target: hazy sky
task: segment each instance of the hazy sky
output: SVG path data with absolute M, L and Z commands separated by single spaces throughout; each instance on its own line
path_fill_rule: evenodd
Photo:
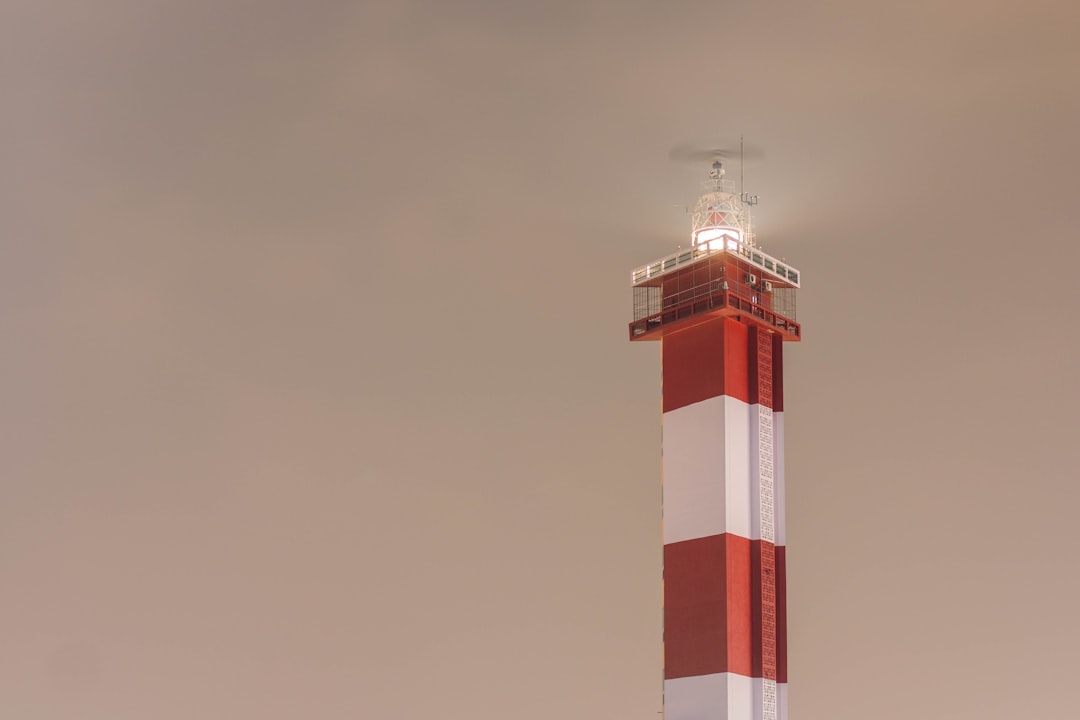
M 1080 638 L 1078 368 L 1080 13 L 1073 2 L 462 2 L 4 1 L 0 6 L 0 698 L 0 716 L 22 720 L 569 719 L 655 720 L 660 706 L 659 346 L 628 343 L 629 270 L 684 244 L 701 170 L 668 162 L 668 148 L 683 141 L 754 141 L 768 156 L 747 170 L 764 247 L 804 271 L 799 310 L 806 341 L 786 349 L 791 708 L 793 720 L 1000 720 L 1074 716 Z

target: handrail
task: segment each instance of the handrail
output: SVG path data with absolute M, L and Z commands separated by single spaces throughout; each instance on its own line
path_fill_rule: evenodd
M 801 272 L 784 262 L 764 252 L 759 248 L 740 243 L 738 249 L 718 248 L 713 249 L 697 247 L 681 250 L 632 271 L 631 276 L 632 286 L 659 277 L 704 257 L 726 252 L 742 258 L 752 265 L 780 280 L 795 287 L 800 287 Z
M 630 335 L 632 339 L 670 323 L 685 319 L 686 315 L 680 317 L 680 312 L 700 303 L 704 297 L 710 301 L 707 310 L 720 309 L 729 307 L 741 310 L 795 337 L 800 337 L 802 327 L 799 323 L 734 292 L 721 289 L 699 295 L 678 305 L 671 306 L 651 315 L 634 321 L 630 323 Z M 665 323 L 665 316 L 669 316 L 670 320 Z M 691 315 L 699 314 L 691 311 Z M 715 301 L 719 298 L 720 302 Z

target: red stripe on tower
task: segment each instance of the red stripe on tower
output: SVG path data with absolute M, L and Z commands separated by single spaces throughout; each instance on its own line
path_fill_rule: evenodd
M 663 380 L 662 400 L 664 413 L 717 396 L 726 395 L 746 402 L 750 400 L 747 362 L 748 338 L 748 326 L 732 321 L 701 324 L 667 336 L 662 344 Z
M 750 605 L 750 541 L 737 535 L 721 534 L 664 545 L 665 678 L 676 678 L 726 672 L 750 675 L 753 647 Z

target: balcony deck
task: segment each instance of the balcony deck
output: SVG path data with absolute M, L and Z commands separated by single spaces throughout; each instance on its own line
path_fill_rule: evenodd
M 659 340 L 666 334 L 721 317 L 734 317 L 744 322 L 756 324 L 777 333 L 786 341 L 801 341 L 801 326 L 796 322 L 748 298 L 730 290 L 724 289 L 716 284 L 697 295 L 649 316 L 638 319 L 629 324 L 630 341 L 650 341 Z

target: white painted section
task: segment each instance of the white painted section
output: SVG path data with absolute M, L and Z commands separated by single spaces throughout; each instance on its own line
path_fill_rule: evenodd
M 754 715 L 754 679 L 733 673 L 721 673 L 668 680 L 664 681 L 664 720 L 757 720 Z
M 725 463 L 727 508 L 726 518 L 727 526 L 725 531 L 746 538 L 753 539 L 751 535 L 751 513 L 752 485 L 750 443 L 751 432 L 750 415 L 750 405 L 740 400 L 725 396 L 727 407 L 725 435 L 725 442 L 729 450 Z
M 773 413 L 770 408 L 755 404 L 750 407 L 750 434 L 751 520 L 751 540 L 761 539 L 776 544 L 775 519 L 776 507 L 775 503 L 774 430 Z
M 717 396 L 663 414 L 663 523 L 665 544 L 726 533 L 751 538 L 750 405 L 729 396 Z
M 724 533 L 726 501 L 724 489 L 725 446 L 726 404 L 723 397 L 714 397 L 664 413 L 662 439 L 663 505 L 664 544 Z
M 778 713 L 777 684 L 776 679 L 762 679 L 763 693 L 763 709 L 762 716 L 763 720 L 778 720 Z
M 774 545 L 786 545 L 785 481 L 784 476 L 784 445 L 783 412 L 772 413 L 773 423 L 772 452 L 773 538 Z M 762 456 L 759 433 L 754 431 L 750 440 L 750 488 L 752 494 L 750 504 L 752 509 L 750 539 L 755 540 L 762 539 L 762 532 L 760 506 L 761 499 L 760 464 Z M 762 408 L 756 404 L 749 407 L 750 416 L 749 427 L 756 431 L 762 411 L 769 412 L 768 408 Z
M 786 515 L 784 462 L 784 425 L 783 412 L 775 412 L 773 416 L 774 422 L 774 488 L 775 510 L 775 531 L 776 537 L 775 544 L 779 546 L 786 546 Z
M 773 682 L 775 695 L 775 715 L 767 716 L 764 700 L 764 691 L 767 681 L 761 678 L 754 678 L 752 682 L 752 707 L 753 717 L 757 720 L 770 716 L 776 720 L 787 720 L 788 716 L 787 705 L 787 683 L 779 683 Z

